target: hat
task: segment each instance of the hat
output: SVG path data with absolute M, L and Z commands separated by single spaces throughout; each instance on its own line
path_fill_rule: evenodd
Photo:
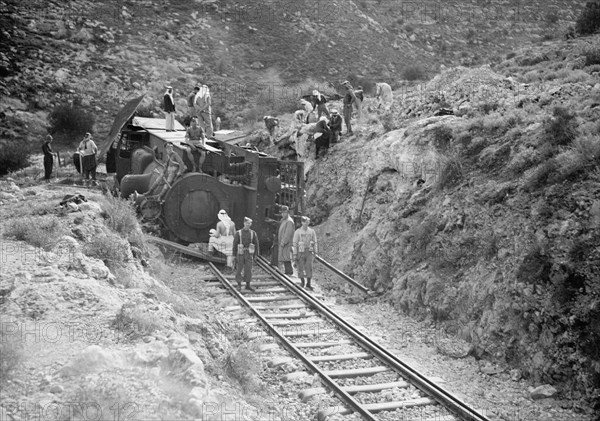
M 209 234 L 210 236 L 214 236 L 216 233 L 217 232 L 216 229 L 210 229 Z
M 284 205 L 282 206 L 281 207 L 281 212 L 289 212 L 289 207 Z
M 313 90 L 313 95 L 317 95 L 320 93 L 316 90 Z
M 198 86 L 198 85 L 193 88 L 196 90 L 200 90 L 201 89 L 200 86 Z
M 350 82 L 346 80 L 347 81 L 342 82 L 342 85 L 350 84 Z
M 338 110 L 337 109 L 333 109 L 329 112 L 332 114 L 338 114 Z
M 167 89 L 173 89 L 172 86 L 171 87 L 170 85 L 165 88 Z
M 310 222 L 310 218 L 306 216 L 302 216 L 301 219 L 302 222 Z
M 264 116 L 263 119 L 264 120 L 268 119 L 270 117 L 268 116 Z
M 319 119 L 319 121 L 323 121 L 327 120 L 327 117 L 325 116 L 321 116 Z
M 244 223 L 248 222 L 252 223 L 253 222 L 252 219 L 248 218 L 249 217 L 244 217 Z

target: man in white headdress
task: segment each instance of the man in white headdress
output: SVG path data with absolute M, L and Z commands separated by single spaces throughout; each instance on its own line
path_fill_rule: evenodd
M 317 110 L 317 119 L 324 115 L 328 118 L 330 117 L 330 113 L 326 105 L 327 100 L 324 95 L 321 94 L 318 90 L 314 90 L 312 94 L 312 101 L 314 105 Z
M 232 268 L 234 263 L 233 250 L 233 243 L 234 235 L 236 231 L 235 224 L 231 219 L 225 210 L 221 209 L 217 216 L 219 220 L 217 224 L 215 233 L 209 238 L 209 251 L 216 250 L 226 255 L 227 259 L 227 267 Z
M 383 105 L 385 110 L 389 110 L 392 106 L 393 98 L 392 90 L 390 85 L 386 83 L 376 83 L 376 97 L 378 101 L 378 109 Z
M 173 89 L 171 86 L 167 86 L 166 91 L 163 98 L 163 108 L 165 113 L 166 125 L 166 131 L 174 131 L 174 115 L 176 110 L 173 95 Z

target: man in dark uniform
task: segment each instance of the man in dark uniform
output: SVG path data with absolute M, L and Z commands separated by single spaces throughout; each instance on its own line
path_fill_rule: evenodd
M 356 95 L 355 97 L 354 91 L 352 87 L 348 81 L 344 81 L 342 85 L 346 88 L 346 94 L 344 95 L 343 102 L 343 114 L 347 129 L 347 134 L 349 135 L 353 134 L 351 124 L 351 120 L 353 109 L 353 105 L 356 100 Z
M 244 221 L 244 227 L 234 235 L 233 250 L 237 257 L 236 281 L 239 289 L 241 289 L 242 279 L 242 271 L 244 272 L 243 276 L 245 283 L 245 290 L 254 291 L 254 288 L 250 285 L 252 277 L 252 268 L 255 258 L 260 254 L 259 249 L 259 244 L 256 232 L 250 229 L 253 220 L 245 216 Z

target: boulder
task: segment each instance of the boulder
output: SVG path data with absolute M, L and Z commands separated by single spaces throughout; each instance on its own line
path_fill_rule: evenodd
M 555 397 L 554 396 L 558 393 L 557 389 L 550 385 L 546 384 L 537 387 L 531 390 L 530 391 L 530 399 L 536 400 Z

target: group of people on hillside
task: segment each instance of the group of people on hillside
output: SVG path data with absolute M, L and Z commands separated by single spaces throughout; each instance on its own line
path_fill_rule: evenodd
M 244 281 L 246 290 L 255 291 L 251 285 L 252 277 L 252 268 L 256 258 L 260 253 L 257 233 L 251 229 L 253 220 L 245 216 L 242 229 L 236 231 L 235 224 L 225 210 L 220 210 L 217 216 L 219 220 L 215 229 L 210 229 L 209 252 L 219 251 L 226 256 L 226 264 L 228 268 L 233 269 L 235 264 L 237 286 L 240 290 Z M 301 227 L 296 229 L 287 206 L 281 206 L 282 217 L 279 223 L 277 242 L 274 246 L 270 265 L 279 266 L 279 261 L 283 262 L 285 275 L 290 275 L 294 273 L 292 262 L 296 263 L 299 277 L 301 282 L 301 287 L 312 290 L 313 265 L 314 257 L 318 251 L 316 232 L 309 227 L 310 219 L 304 215 L 301 219 Z
M 286 134 L 290 136 L 297 135 L 304 124 L 309 124 L 309 118 L 312 113 L 316 113 L 318 121 L 313 129 L 313 139 L 315 143 L 315 159 L 318 159 L 321 153 L 329 148 L 331 144 L 339 142 L 342 135 L 342 126 L 344 121 L 346 125 L 346 135 L 352 135 L 352 116 L 355 108 L 357 112 L 357 118 L 361 122 L 364 97 L 363 87 L 358 85 L 357 90 L 353 88 L 349 81 L 345 81 L 341 84 L 345 90 L 342 103 L 343 109 L 343 120 L 337 109 L 328 109 L 326 97 L 316 89 L 308 99 L 300 99 L 301 108 L 295 111 L 291 126 Z M 389 110 L 392 103 L 392 89 L 387 83 L 376 83 L 376 97 L 378 101 L 378 107 L 384 106 L 384 109 Z M 280 126 L 279 119 L 273 116 L 268 115 L 263 117 L 264 122 L 269 134 L 269 141 L 277 144 L 278 133 Z M 298 155 L 304 156 L 304 149 L 298 145 L 297 151 Z

